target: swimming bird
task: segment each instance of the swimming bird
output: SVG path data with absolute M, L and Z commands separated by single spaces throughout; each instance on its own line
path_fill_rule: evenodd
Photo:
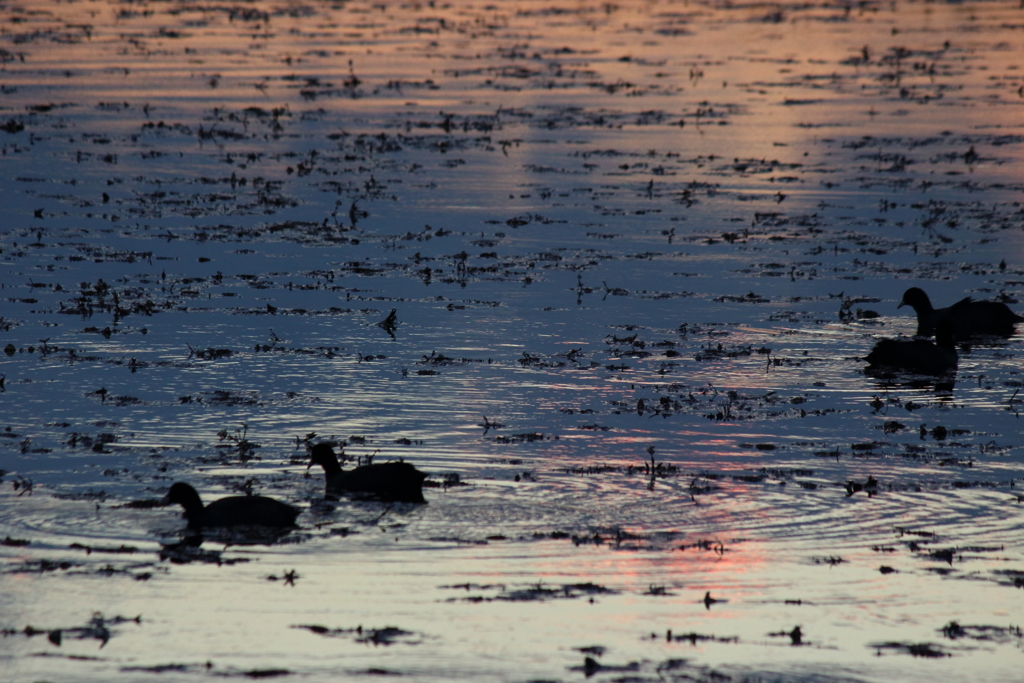
M 934 309 L 927 294 L 920 288 L 912 287 L 905 292 L 897 307 L 910 306 L 915 310 L 918 320 L 917 336 L 930 336 L 934 334 L 936 325 L 944 319 L 952 325 L 952 333 L 955 339 L 966 339 L 979 336 L 999 336 L 1008 337 L 1013 335 L 1015 323 L 1024 321 L 1024 318 L 1014 313 L 1002 302 L 990 301 L 975 301 L 969 296 L 946 308 Z
M 935 343 L 924 339 L 885 339 L 878 341 L 865 359 L 870 364 L 866 371 L 876 372 L 882 368 L 929 375 L 938 375 L 957 370 L 958 356 L 952 332 L 952 324 L 944 319 L 937 324 Z
M 288 527 L 295 526 L 295 520 L 300 511 L 293 506 L 268 497 L 260 496 L 235 496 L 223 498 L 204 506 L 196 490 L 188 483 L 178 482 L 172 485 L 168 493 L 161 502 L 165 505 L 179 503 L 184 509 L 184 516 L 188 521 L 188 529 L 196 530 L 206 527 L 228 527 L 245 525 L 271 527 Z
M 313 446 L 310 451 L 311 459 L 308 467 L 318 463 L 323 469 L 326 476 L 326 493 L 330 495 L 347 494 L 388 502 L 426 503 L 422 490 L 422 485 L 426 475 L 409 463 L 397 462 L 363 465 L 347 471 L 343 471 L 332 447 L 325 442 Z

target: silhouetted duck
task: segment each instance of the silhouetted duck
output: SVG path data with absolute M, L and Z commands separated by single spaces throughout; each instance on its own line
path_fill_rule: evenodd
M 868 372 L 877 371 L 882 368 L 929 375 L 938 375 L 953 371 L 957 368 L 958 356 L 951 330 L 951 324 L 947 321 L 940 321 L 936 331 L 936 343 L 923 339 L 884 339 L 877 342 L 866 358 L 869 365 Z
M 426 503 L 422 491 L 422 485 L 426 475 L 409 463 L 401 462 L 393 462 L 363 465 L 348 471 L 343 471 L 331 446 L 325 442 L 312 446 L 309 467 L 317 463 L 324 469 L 326 477 L 326 493 L 330 495 L 348 494 L 388 502 Z
M 927 294 L 921 288 L 913 287 L 905 291 L 898 307 L 909 306 L 915 310 L 918 320 L 917 336 L 930 336 L 935 333 L 936 324 L 944 320 L 949 322 L 954 339 L 967 339 L 980 336 L 999 336 L 1008 337 L 1013 335 L 1015 323 L 1024 321 L 1024 318 L 1012 312 L 1004 303 L 992 301 L 974 301 L 969 296 L 946 308 L 934 309 Z
M 245 525 L 271 527 L 290 527 L 295 525 L 295 520 L 300 511 L 295 507 L 268 497 L 260 496 L 236 496 L 223 498 L 204 506 L 196 490 L 188 483 L 178 482 L 172 485 L 168 493 L 162 501 L 164 505 L 178 503 L 184 508 L 184 515 L 188 522 L 188 529 L 196 530 L 206 527 L 228 527 Z

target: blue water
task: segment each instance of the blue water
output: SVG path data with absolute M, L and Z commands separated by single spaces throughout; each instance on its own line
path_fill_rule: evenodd
M 969 296 L 1022 306 L 1020 77 L 1013 3 L 731 6 L 691 3 L 275 4 L 31 3 L 2 8 L 0 131 L 0 375 L 0 529 L 2 661 L 12 680 L 189 680 L 204 676 L 332 678 L 392 674 L 412 680 L 603 680 L 1016 681 L 1021 645 L 1016 606 L 1024 573 L 1018 479 L 1024 478 L 1018 335 L 961 347 L 955 378 L 870 377 L 862 360 L 878 338 L 913 335 L 914 315 L 897 305 L 905 288 L 922 286 L 940 307 Z M 247 489 L 300 506 L 299 530 L 269 546 L 218 535 L 188 564 L 158 554 L 185 526 L 176 509 L 134 507 L 185 480 L 208 501 Z M 426 506 L 322 501 L 322 472 L 306 469 L 305 442 L 344 439 L 349 456 L 408 460 L 430 475 Z M 393 336 L 379 324 L 394 308 Z

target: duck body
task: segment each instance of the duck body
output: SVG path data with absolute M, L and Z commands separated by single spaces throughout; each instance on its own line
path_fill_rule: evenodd
M 255 526 L 274 527 L 293 527 L 300 511 L 295 507 L 274 499 L 262 496 L 235 496 L 223 498 L 204 506 L 197 492 L 191 485 L 181 482 L 174 483 L 162 502 L 166 504 L 180 504 L 184 509 L 184 515 L 188 522 L 188 528 L 193 530 L 211 527 Z
M 946 308 L 934 309 L 926 292 L 914 286 L 905 292 L 897 308 L 908 306 L 914 308 L 918 321 L 917 336 L 931 336 L 935 334 L 937 325 L 942 321 L 949 322 L 954 339 L 962 340 L 983 336 L 997 336 L 1008 337 L 1014 335 L 1016 322 L 1024 322 L 1024 318 L 1016 314 L 1004 303 L 992 301 L 974 301 L 971 297 L 967 297 Z
M 941 321 L 937 327 L 935 343 L 924 339 L 885 339 L 878 341 L 865 359 L 869 365 L 868 371 L 887 369 L 929 375 L 938 375 L 955 371 L 958 364 L 958 354 L 952 334 L 952 325 L 947 321 Z
M 326 477 L 325 491 L 329 495 L 350 495 L 387 502 L 426 503 L 421 487 L 426 475 L 409 463 L 397 462 L 363 465 L 347 471 L 343 471 L 330 444 L 323 443 L 312 446 L 310 466 L 317 463 L 324 469 Z

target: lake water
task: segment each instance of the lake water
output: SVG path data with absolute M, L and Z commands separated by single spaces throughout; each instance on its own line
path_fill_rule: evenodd
M 534 681 L 1018 681 L 1023 660 L 1024 517 L 1021 335 L 962 346 L 956 377 L 871 376 L 863 359 L 878 339 L 914 335 L 913 311 L 896 307 L 907 287 L 922 286 L 941 307 L 965 297 L 1002 300 L 1024 313 L 1024 80 L 1020 60 L 1024 8 L 1013 2 L 758 4 L 683 2 L 146 2 L 28 0 L 0 5 L 0 538 L 0 662 L 5 680 L 166 681 L 227 677 L 291 680 Z M 299 529 L 277 540 L 215 535 L 190 552 L 167 552 L 184 531 L 179 508 L 152 507 L 174 481 L 190 481 L 207 502 L 248 490 L 300 506 Z M 348 456 L 407 460 L 429 474 L 426 505 L 323 500 L 323 472 L 307 469 L 306 444 L 345 441 Z

